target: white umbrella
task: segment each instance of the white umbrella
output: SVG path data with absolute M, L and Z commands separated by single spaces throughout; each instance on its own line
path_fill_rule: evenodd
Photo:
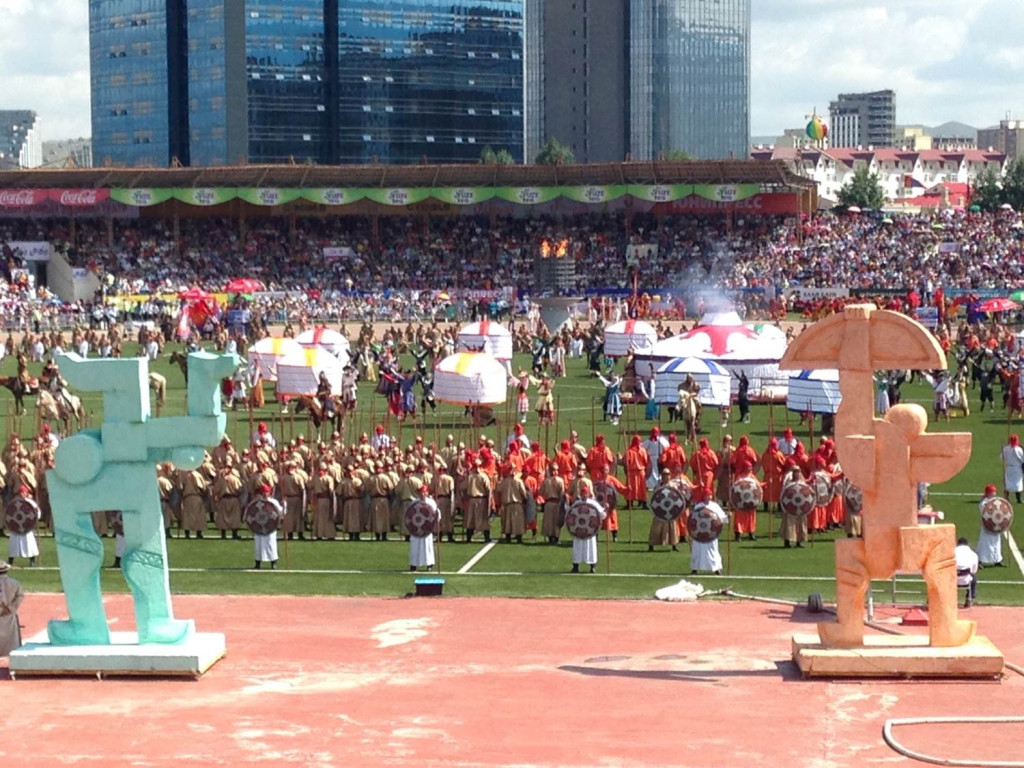
M 837 412 L 841 401 L 841 395 L 839 389 L 839 372 L 833 369 L 805 370 L 790 379 L 787 400 L 787 409 L 799 412 L 828 413 L 833 414 Z
M 1004 203 L 1000 205 L 1000 209 L 1003 210 L 1013 210 L 1013 206 L 1008 203 Z
M 323 326 L 321 326 L 301 332 L 295 339 L 304 347 L 310 348 L 319 347 L 324 349 L 336 357 L 342 360 L 343 364 L 347 364 L 350 353 L 350 341 L 339 332 Z
M 631 352 L 649 353 L 658 339 L 655 329 L 650 325 L 644 322 L 636 320 L 627 320 L 607 326 L 604 333 L 604 354 L 608 357 L 619 357 L 624 356 Z
M 268 381 L 276 381 L 277 377 L 276 366 L 279 359 L 288 355 L 302 354 L 304 348 L 295 340 L 291 338 L 275 337 L 268 337 L 260 340 L 249 349 L 248 354 L 249 364 L 258 366 L 264 379 Z
M 700 386 L 698 399 L 701 404 L 716 407 L 729 405 L 731 396 L 731 376 L 728 370 L 715 362 L 696 358 L 677 358 L 666 363 L 658 369 L 655 384 L 655 400 L 660 404 L 676 404 L 678 397 L 678 389 L 689 373 Z
M 847 212 L 852 213 L 861 213 L 861 208 L 857 206 L 853 205 L 855 206 L 850 206 L 847 208 Z
M 494 357 L 485 353 L 460 352 L 446 357 L 436 366 L 434 374 L 434 392 L 436 399 L 443 402 L 464 405 L 491 405 L 504 402 L 506 398 L 508 374 L 503 364 Z
M 499 323 L 488 320 L 484 320 L 480 322 L 467 324 L 459 330 L 457 342 L 457 349 L 461 351 L 474 352 L 485 352 L 499 360 L 512 360 L 512 337 L 510 331 Z
M 325 373 L 331 387 L 331 393 L 337 396 L 341 394 L 344 363 L 323 348 L 310 348 L 291 353 L 277 359 L 276 368 L 277 383 L 276 390 L 277 395 L 313 395 L 317 392 L 320 373 Z

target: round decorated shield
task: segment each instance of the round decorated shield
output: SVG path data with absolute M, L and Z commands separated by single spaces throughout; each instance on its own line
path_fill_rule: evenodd
M 605 482 L 598 482 L 594 484 L 594 498 L 609 512 L 616 509 L 618 504 L 618 493 L 615 487 L 609 483 Z
M 744 511 L 755 511 L 761 504 L 763 500 L 763 491 L 761 483 L 753 476 L 739 478 L 734 481 L 730 489 L 730 504 L 734 509 Z
M 826 506 L 832 501 L 832 478 L 828 473 L 819 470 L 815 472 L 811 479 L 811 483 L 815 493 L 816 501 L 816 506 Z
M 816 495 L 814 490 L 809 484 L 802 482 L 794 482 L 784 485 L 780 497 L 780 507 L 784 513 L 800 517 L 808 515 L 816 504 Z
M 424 500 L 414 500 L 405 511 L 405 523 L 410 535 L 420 537 L 427 536 L 433 533 L 439 520 L 439 512 Z
M 1008 500 L 1001 497 L 992 497 L 981 501 L 981 521 L 984 528 L 992 533 L 1003 533 L 1009 529 L 1013 521 L 1013 509 Z
M 602 517 L 602 511 L 598 503 L 593 500 L 585 500 L 581 499 L 572 504 L 567 510 L 565 524 L 567 529 L 574 538 L 585 539 L 595 536 L 601 527 Z
M 651 497 L 649 508 L 655 517 L 666 522 L 674 521 L 684 514 L 692 496 L 692 488 L 688 483 L 684 483 L 673 480 L 656 488 Z
M 270 500 L 260 497 L 250 502 L 243 511 L 243 521 L 255 535 L 269 535 L 276 532 L 283 518 L 284 513 L 277 504 Z
M 847 479 L 844 483 L 844 489 L 843 494 L 846 511 L 850 514 L 861 514 L 863 507 L 863 492 L 859 487 Z
M 691 539 L 698 542 L 709 543 L 717 539 L 720 535 L 728 520 L 718 506 L 711 506 L 707 503 L 702 502 L 695 505 L 691 511 L 687 526 L 687 530 Z
M 114 511 L 108 511 L 106 514 L 108 525 L 114 533 L 116 535 L 124 535 L 124 530 L 123 513 L 119 509 Z
M 18 496 L 7 505 L 4 510 L 5 526 L 11 532 L 17 534 L 26 534 L 34 530 L 39 518 L 39 507 L 31 500 Z

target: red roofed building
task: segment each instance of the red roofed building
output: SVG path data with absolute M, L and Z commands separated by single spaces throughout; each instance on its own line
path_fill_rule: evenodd
M 863 167 L 877 176 L 888 200 L 918 205 L 918 198 L 935 190 L 941 203 L 943 187 L 947 188 L 951 206 L 963 205 L 953 200 L 968 200 L 968 188 L 982 171 L 991 169 L 1001 176 L 1005 173 L 1007 157 L 1003 152 L 975 149 L 946 151 L 940 150 L 905 150 L 889 147 L 845 147 L 828 149 L 758 148 L 751 152 L 753 158 L 787 161 L 796 173 L 812 179 L 817 183 L 819 196 L 831 200 L 838 199 L 839 191 L 851 181 L 857 169 Z

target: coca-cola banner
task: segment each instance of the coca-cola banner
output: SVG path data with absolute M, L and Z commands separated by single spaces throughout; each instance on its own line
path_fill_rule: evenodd
M 28 261 L 49 261 L 51 253 L 51 247 L 49 243 L 45 241 L 9 241 L 5 244 L 9 247 L 16 257 Z
M 86 189 L 0 189 L 0 208 L 26 208 L 36 206 L 49 201 L 68 207 L 78 208 L 91 207 L 110 198 L 110 191 L 106 189 Z
M 19 208 L 35 206 L 44 202 L 49 199 L 48 194 L 49 190 L 43 189 L 0 189 L 0 208 Z

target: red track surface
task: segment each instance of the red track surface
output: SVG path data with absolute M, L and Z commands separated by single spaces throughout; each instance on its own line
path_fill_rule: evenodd
M 108 765 L 168 766 L 195 765 L 412 766 L 776 766 L 816 768 L 907 763 L 881 741 L 881 728 L 887 717 L 1021 715 L 1024 678 L 1012 674 L 1002 683 L 825 682 L 800 680 L 789 659 L 790 635 L 813 627 L 804 611 L 755 603 L 664 604 L 645 602 L 428 598 L 374 599 L 192 596 L 175 598 L 178 616 L 195 618 L 201 631 L 225 631 L 229 654 L 200 681 L 56 679 L 9 680 L 0 666 L 0 762 L 3 766 Z M 912 726 L 896 732 L 908 747 L 948 758 L 1021 760 L 1024 726 Z M 1024 662 L 1021 609 L 977 608 L 970 612 L 1011 661 Z M 21 615 L 29 635 L 42 629 L 47 618 L 64 614 L 60 595 L 30 595 Z M 112 596 L 107 607 L 117 629 L 131 629 L 131 603 L 125 596 Z

